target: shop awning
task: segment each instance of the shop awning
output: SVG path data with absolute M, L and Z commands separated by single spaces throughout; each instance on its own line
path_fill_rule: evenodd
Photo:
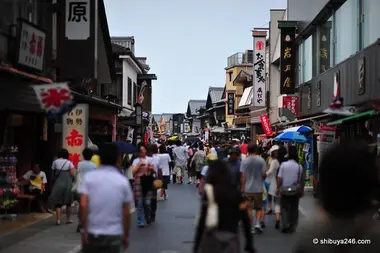
M 372 117 L 375 112 L 375 110 L 371 110 L 364 112 L 353 115 L 348 117 L 342 118 L 338 120 L 328 123 L 327 126 L 332 126 L 341 124 L 347 121 L 353 120 L 366 117 Z

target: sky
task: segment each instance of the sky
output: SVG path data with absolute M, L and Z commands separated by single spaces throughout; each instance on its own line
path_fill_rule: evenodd
M 238 52 L 242 52 L 253 47 L 253 39 L 250 31 L 255 27 L 269 28 L 270 9 L 286 9 L 286 0 L 235 0 L 231 1 L 223 0 L 194 0 L 190 1 L 176 0 L 105 0 L 108 24 L 111 36 L 135 36 L 135 55 L 141 57 L 147 57 L 147 62 L 151 68 L 150 73 L 157 74 L 158 80 L 153 81 L 152 108 L 153 113 L 185 113 L 189 99 L 202 99 L 206 100 L 209 87 L 224 87 L 225 81 L 225 69 L 228 57 Z

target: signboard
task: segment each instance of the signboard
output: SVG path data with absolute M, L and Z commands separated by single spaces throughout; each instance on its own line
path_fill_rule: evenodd
M 235 111 L 234 107 L 235 103 L 235 94 L 233 93 L 228 93 L 227 102 L 227 114 L 230 115 L 234 115 L 234 111 Z
M 287 108 L 293 114 L 297 117 L 299 112 L 299 100 L 298 96 L 284 96 L 283 99 L 283 108 Z
M 82 159 L 82 153 L 83 149 L 87 147 L 88 137 L 88 125 L 89 109 L 88 104 L 77 104 L 70 112 L 66 113 L 62 117 L 62 144 L 63 148 L 68 150 L 69 154 L 69 160 L 77 167 L 78 162 Z
M 358 63 L 358 81 L 359 85 L 358 94 L 361 95 L 365 93 L 365 61 L 364 57 L 365 56 L 361 57 Z
M 281 69 L 280 74 L 280 94 L 295 94 L 295 77 L 296 57 L 295 28 L 286 27 L 281 29 L 281 50 L 280 65 Z
M 54 83 L 50 84 L 31 85 L 41 106 L 42 110 L 48 112 L 53 110 L 57 110 L 61 107 L 67 102 L 72 100 L 72 95 L 67 83 Z
M 331 21 L 327 21 L 324 25 L 321 26 L 319 39 L 320 47 L 320 74 L 326 71 L 330 68 L 330 62 L 331 58 L 330 57 L 331 53 L 330 42 L 332 27 L 332 23 Z
M 307 96 L 307 106 L 308 110 L 311 110 L 312 108 L 312 89 L 310 84 L 307 88 L 308 91 Z
M 265 95 L 266 91 L 266 61 L 265 57 L 266 55 L 266 37 L 260 36 L 262 37 L 254 37 L 254 72 L 253 85 L 254 89 L 253 98 L 253 105 L 255 106 L 264 107 L 266 104 L 266 99 Z
M 320 80 L 317 82 L 316 93 L 316 106 L 319 107 L 321 106 L 321 94 L 322 94 L 321 92 L 322 80 Z
M 17 63 L 24 66 L 40 71 L 44 70 L 44 56 L 46 40 L 46 34 L 42 31 L 32 24 L 23 20 L 18 20 L 18 46 Z
M 65 13 L 65 37 L 69 40 L 87 40 L 90 36 L 90 0 L 66 0 Z
M 264 114 L 260 116 L 260 121 L 262 125 L 264 132 L 267 137 L 269 137 L 273 135 L 273 130 L 272 132 L 271 124 L 269 119 L 268 114 Z

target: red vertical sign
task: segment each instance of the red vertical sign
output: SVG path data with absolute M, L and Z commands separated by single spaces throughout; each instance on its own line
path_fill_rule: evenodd
M 273 134 L 270 121 L 268 115 L 269 114 L 264 114 L 260 116 L 260 120 L 265 134 L 268 138 L 269 137 L 273 135 Z
M 287 108 L 289 110 L 297 117 L 299 112 L 299 100 L 298 96 L 284 96 L 283 99 L 283 108 Z

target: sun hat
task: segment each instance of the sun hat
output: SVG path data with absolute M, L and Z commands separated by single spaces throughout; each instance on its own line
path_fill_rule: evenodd
M 273 145 L 269 151 L 269 153 L 268 151 L 269 155 L 274 151 L 275 151 L 279 150 L 279 146 L 277 145 Z

